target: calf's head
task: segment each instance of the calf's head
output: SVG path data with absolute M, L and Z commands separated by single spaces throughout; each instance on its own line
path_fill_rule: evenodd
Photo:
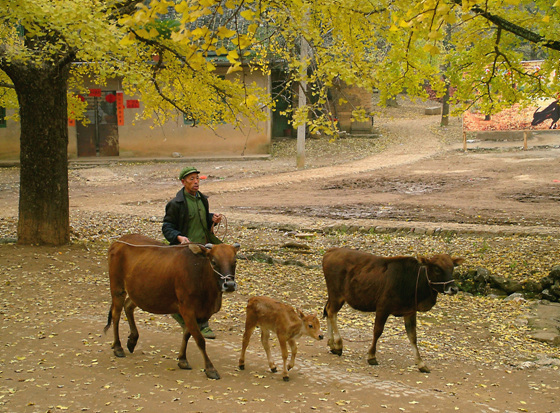
M 300 309 L 296 309 L 298 315 L 302 322 L 303 328 L 304 329 L 303 333 L 317 340 L 323 340 L 323 334 L 320 328 L 320 324 L 319 320 L 316 315 L 305 315 Z
M 214 271 L 219 277 L 219 283 L 223 292 L 234 292 L 237 288 L 237 284 L 235 280 L 236 260 L 236 255 L 240 248 L 240 244 L 236 243 L 232 245 L 224 244 L 215 244 L 217 245 L 208 244 L 204 247 L 207 249 L 207 255 L 210 261 Z
M 456 294 L 458 290 L 453 277 L 454 268 L 464 262 L 464 258 L 460 257 L 452 257 L 447 254 L 439 254 L 430 258 L 420 257 L 421 264 L 425 266 L 427 279 L 430 285 L 434 290 L 440 293 L 452 295 Z

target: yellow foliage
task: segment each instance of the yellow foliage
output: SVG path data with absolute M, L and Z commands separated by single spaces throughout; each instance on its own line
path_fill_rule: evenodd
M 235 63 L 228 68 L 227 73 L 228 74 L 240 71 L 242 71 L 242 69 L 241 64 L 237 62 L 238 63 Z
M 223 26 L 221 28 L 220 26 L 217 32 L 218 37 L 223 38 L 228 38 L 233 36 L 237 33 L 235 32 L 237 31 L 231 30 Z
M 256 15 L 254 11 L 247 9 L 249 10 L 245 10 L 240 13 L 241 17 L 249 21 L 254 20 L 256 19 Z
M 237 62 L 239 58 L 239 56 L 236 50 L 232 50 L 228 52 L 227 57 L 228 61 L 233 64 Z

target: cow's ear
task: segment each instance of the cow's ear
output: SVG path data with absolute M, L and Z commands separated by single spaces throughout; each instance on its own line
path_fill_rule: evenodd
M 298 308 L 297 307 L 296 311 L 299 317 L 299 318 L 303 320 L 305 316 L 305 314 Z
M 200 245 L 196 244 L 188 244 L 188 247 L 192 253 L 193 252 L 196 255 L 204 254 L 205 252 L 205 251 Z
M 465 258 L 461 257 L 456 257 L 451 259 L 453 259 L 454 266 L 456 266 L 461 265 L 464 261 L 465 263 Z

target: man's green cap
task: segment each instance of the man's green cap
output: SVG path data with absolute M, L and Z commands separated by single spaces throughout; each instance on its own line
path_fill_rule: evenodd
M 182 169 L 179 175 L 179 179 L 181 180 L 188 175 L 194 173 L 200 173 L 196 168 L 191 166 L 192 167 L 186 167 Z

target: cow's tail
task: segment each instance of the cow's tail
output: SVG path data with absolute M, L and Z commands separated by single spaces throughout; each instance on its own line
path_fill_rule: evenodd
M 108 313 L 108 319 L 107 324 L 104 328 L 104 332 L 105 334 L 110 327 L 112 322 L 112 310 L 113 306 L 111 304 L 111 306 Z

